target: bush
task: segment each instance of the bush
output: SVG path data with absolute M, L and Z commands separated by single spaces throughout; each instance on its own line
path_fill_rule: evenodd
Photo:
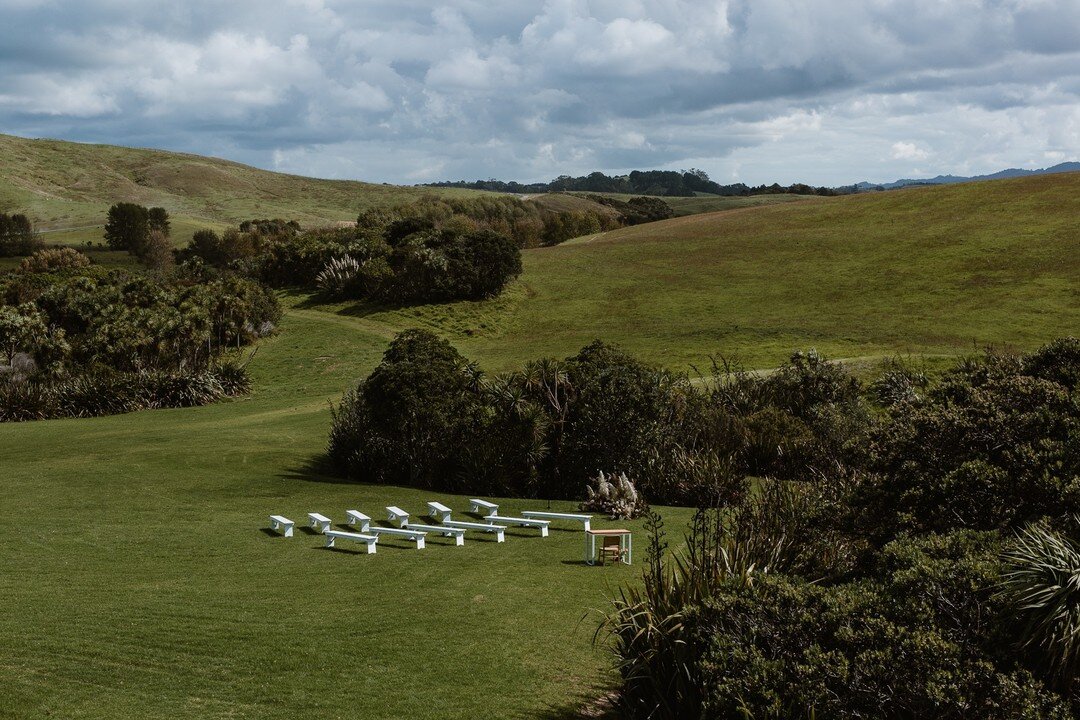
M 608 477 L 601 471 L 587 489 L 587 498 L 581 505 L 582 510 L 606 514 L 612 519 L 634 519 L 644 512 L 646 506 L 631 480 L 623 473 Z
M 1070 354 L 1063 351 L 1041 352 L 1028 358 L 990 355 L 981 362 L 967 361 L 951 371 L 921 404 L 902 404 L 893 408 L 890 420 L 875 433 L 869 461 L 881 478 L 860 501 L 858 513 L 885 538 L 904 529 L 944 531 L 956 527 L 984 529 L 1018 527 L 1045 515 L 1059 517 L 1080 511 L 1080 455 L 1074 446 L 1080 430 L 1080 404 L 1068 387 L 1044 378 L 1069 376 Z M 1036 368 L 1042 377 L 1028 375 L 1028 368 Z
M 461 476 L 465 466 L 465 449 L 473 442 L 483 414 L 479 373 L 461 357 L 449 343 L 428 331 L 409 329 L 396 337 L 371 375 L 353 391 L 346 394 L 334 413 L 328 453 L 336 465 L 352 477 L 366 481 L 446 490 L 464 486 Z
M 20 273 L 41 273 L 84 268 L 90 266 L 90 259 L 86 256 L 73 248 L 64 247 L 39 250 L 29 257 L 22 260 L 18 269 Z

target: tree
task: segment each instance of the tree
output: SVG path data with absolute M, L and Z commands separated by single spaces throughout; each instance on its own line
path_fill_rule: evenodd
M 10 214 L 0 213 L 0 256 L 23 255 L 28 255 L 40 246 L 29 219 L 25 214 Z
M 105 228 L 105 238 L 110 248 L 118 250 L 126 250 L 134 254 L 140 254 L 147 241 L 150 229 L 149 212 L 145 207 L 134 203 L 122 202 L 110 207 Z
M 161 207 L 153 207 L 148 210 L 148 223 L 151 231 L 159 231 L 167 239 L 170 234 L 170 225 L 169 216 L 166 210 Z
M 171 241 L 166 233 L 154 227 L 149 233 L 145 244 L 139 254 L 140 259 L 149 269 L 160 272 L 172 268 L 175 263 L 175 257 Z

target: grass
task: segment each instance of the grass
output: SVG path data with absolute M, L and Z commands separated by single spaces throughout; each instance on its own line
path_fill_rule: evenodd
M 1075 220 L 1080 174 L 1057 175 L 795 202 L 673 219 L 580 238 L 559 246 L 525 251 L 523 276 L 506 294 L 491 301 L 393 309 L 360 303 L 314 308 L 363 321 L 366 327 L 420 326 L 435 329 L 488 369 L 508 370 L 527 358 L 568 356 L 595 338 L 615 342 L 647 360 L 681 368 L 705 365 L 713 353 L 737 358 L 749 367 L 775 367 L 795 349 L 814 347 L 834 358 L 873 359 L 896 354 L 934 357 L 970 353 L 988 344 L 1029 350 L 1054 337 L 1080 332 L 1080 227 Z
M 790 202 L 822 199 L 818 196 L 782 194 L 759 195 L 742 197 L 700 194 L 688 197 L 666 197 L 660 198 L 674 210 L 676 217 L 712 212 L 786 203 Z M 625 201 L 637 196 L 632 194 L 612 193 L 559 193 L 542 197 L 553 198 L 576 198 L 583 201 L 588 194 L 596 194 Z M 549 200 L 545 202 L 553 204 L 558 201 Z
M 591 608 L 601 608 L 616 583 L 635 577 L 637 568 L 583 566 L 581 531 L 555 530 L 544 540 L 531 530 L 511 530 L 504 545 L 469 535 L 463 548 L 436 537 L 420 552 L 400 541 L 381 541 L 376 556 L 359 555 L 360 546 L 332 552 L 300 528 L 291 540 L 264 533 L 268 513 L 281 513 L 303 522 L 307 511 L 319 511 L 341 521 L 347 508 L 359 508 L 376 518 L 389 503 L 420 513 L 426 500 L 437 499 L 462 512 L 466 499 L 408 489 L 336 483 L 319 465 L 329 423 L 328 401 L 374 365 L 385 345 L 385 337 L 304 312 L 286 317 L 282 334 L 261 346 L 252 365 L 258 389 L 247 399 L 202 408 L 0 426 L 5 459 L 4 523 L 0 524 L 0 595 L 5 599 L 0 621 L 0 717 L 135 718 L 294 717 L 301 713 L 331 716 L 473 718 L 497 707 L 503 717 L 558 717 L 597 693 L 610 678 L 606 656 L 589 645 L 595 618 L 582 619 Z M 546 509 L 547 503 L 509 500 L 505 510 Z M 687 520 L 687 510 L 667 510 L 671 523 Z
M 581 566 L 581 532 L 556 531 L 546 540 L 515 531 L 504 546 L 471 537 L 461 549 L 435 538 L 424 552 L 387 540 L 375 556 L 321 549 L 321 541 L 300 531 L 290 541 L 262 532 L 268 513 L 281 513 L 301 521 L 313 509 L 339 520 L 350 506 L 375 515 L 388 503 L 418 512 L 429 498 L 462 510 L 466 499 L 399 488 L 336 483 L 320 464 L 330 419 L 327 403 L 375 365 L 390 336 L 407 326 L 432 326 L 489 371 L 513 367 L 529 357 L 569 355 L 596 336 L 619 343 L 648 360 L 685 368 L 717 351 L 741 357 L 750 368 L 775 366 L 793 349 L 813 345 L 832 356 L 864 358 L 896 353 L 938 357 L 988 342 L 1027 348 L 1080 328 L 1080 239 L 1074 213 L 1080 175 L 1061 175 L 773 205 L 697 216 L 625 229 L 524 253 L 525 275 L 497 300 L 398 309 L 356 303 L 328 306 L 290 295 L 281 335 L 264 343 L 251 364 L 257 388 L 249 398 L 202 408 L 0 426 L 4 484 L 0 563 L 0 717 L 139 718 L 294 717 L 300 713 L 381 718 L 564 717 L 611 681 L 608 659 L 588 643 L 594 624 L 582 618 L 637 569 Z M 690 517 L 687 509 L 664 508 L 673 535 Z M 544 502 L 505 501 L 506 510 L 547 507 Z M 641 525 L 631 524 L 643 549 Z

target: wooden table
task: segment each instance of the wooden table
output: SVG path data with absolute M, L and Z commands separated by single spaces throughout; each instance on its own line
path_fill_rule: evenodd
M 586 531 L 585 554 L 585 562 L 590 565 L 594 565 L 596 561 L 595 541 L 597 536 L 618 536 L 620 539 L 620 557 L 625 558 L 621 561 L 628 565 L 632 564 L 632 536 L 630 531 L 626 529 L 607 529 L 593 530 L 591 529 Z

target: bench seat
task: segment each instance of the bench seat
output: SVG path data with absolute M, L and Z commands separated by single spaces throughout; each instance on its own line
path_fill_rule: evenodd
M 370 526 L 370 517 L 363 513 L 357 510 L 346 510 L 347 521 L 349 525 L 359 525 L 360 532 L 365 532 L 369 530 Z
M 534 519 L 494 515 L 490 515 L 483 518 L 486 522 L 502 524 L 503 525 L 513 525 L 529 527 L 535 527 L 540 529 L 542 537 L 548 537 L 550 521 L 546 520 Z
M 430 501 L 426 503 L 429 511 L 429 515 L 436 518 L 441 521 L 451 520 L 452 509 L 437 501 Z
M 407 523 L 405 527 L 409 529 L 440 534 L 444 536 L 455 538 L 455 543 L 458 547 L 464 545 L 464 539 L 465 529 L 445 526 L 436 526 L 412 523 Z
M 504 542 L 505 538 L 505 526 L 493 524 L 461 521 L 444 520 L 442 524 L 447 527 L 452 528 L 459 528 L 465 530 L 475 530 L 490 533 L 495 533 L 498 543 Z
M 409 513 L 396 506 L 387 506 L 385 509 L 387 513 L 387 521 L 392 523 L 400 527 L 405 527 L 408 523 Z
M 400 536 L 415 541 L 417 549 L 423 549 L 425 546 L 425 537 L 426 533 L 422 531 L 411 530 L 403 528 L 391 528 L 376 526 L 371 526 L 367 532 L 376 535 L 389 535 Z
M 286 517 L 279 515 L 270 515 L 269 518 L 272 529 L 283 532 L 283 537 L 293 537 L 294 522 Z
M 318 527 L 321 533 L 329 529 L 332 525 L 331 519 L 319 513 L 313 512 L 308 513 L 309 523 L 311 527 Z
M 364 543 L 368 554 L 375 554 L 378 536 L 328 529 L 323 533 L 326 537 L 326 547 L 333 548 L 337 539 L 347 540 Z
M 591 523 L 592 515 L 585 514 L 567 513 L 543 511 L 522 511 L 521 516 L 528 518 L 533 518 L 553 520 L 560 520 L 577 521 L 582 522 L 586 531 L 591 530 Z
M 497 514 L 499 505 L 485 500 L 473 498 L 474 499 L 470 499 L 470 512 L 479 513 L 486 516 Z

